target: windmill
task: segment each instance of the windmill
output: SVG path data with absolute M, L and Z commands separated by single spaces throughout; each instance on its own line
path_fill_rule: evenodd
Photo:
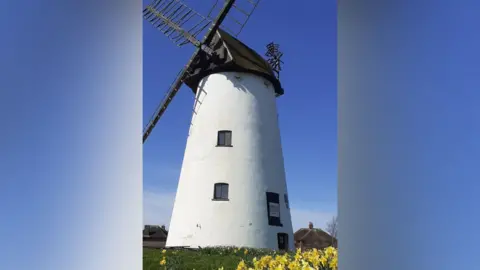
M 218 0 L 205 17 L 179 0 L 156 0 L 144 9 L 144 18 L 178 46 L 192 44 L 197 48 L 187 63 L 180 71 L 144 130 L 143 139 L 144 143 L 183 84 L 191 88 L 195 96 L 192 118 L 167 239 L 166 247 L 244 246 L 260 248 L 293 249 L 293 233 L 288 198 L 276 103 L 276 98 L 284 93 L 279 80 L 282 61 L 278 44 L 272 43 L 267 45 L 266 59 L 240 41 L 237 37 L 258 5 L 259 0 L 226 0 L 221 7 Z M 231 14 L 235 9 L 244 19 L 233 18 Z M 228 25 L 227 20 L 233 21 L 236 29 Z

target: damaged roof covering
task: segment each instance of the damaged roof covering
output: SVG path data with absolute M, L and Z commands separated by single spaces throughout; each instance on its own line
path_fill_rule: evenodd
M 284 91 L 269 64 L 263 57 L 240 41 L 223 30 L 218 29 L 215 35 L 208 47 L 212 48 L 216 55 L 211 57 L 202 50 L 193 61 L 189 75 L 183 82 L 188 86 L 196 93 L 200 81 L 204 78 L 215 73 L 230 71 L 251 73 L 262 77 L 270 81 L 273 85 L 277 96 L 283 95 Z

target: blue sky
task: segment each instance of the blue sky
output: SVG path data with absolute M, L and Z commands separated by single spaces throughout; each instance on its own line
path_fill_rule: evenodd
M 281 49 L 284 53 L 284 66 L 281 75 L 281 80 L 286 94 L 278 99 L 278 107 L 288 186 L 292 208 L 294 228 L 307 226 L 308 221 L 313 221 L 317 227 L 324 227 L 326 221 L 337 212 L 337 158 L 336 47 L 336 1 L 297 1 L 293 11 L 291 1 L 262 0 L 239 37 L 243 42 L 263 54 L 267 43 L 273 41 L 280 44 Z M 181 165 L 192 111 L 193 95 L 190 89 L 183 86 L 159 122 L 144 146 L 144 223 L 168 223 Z M 193 46 L 177 47 L 150 24 L 144 20 L 144 83 L 143 87 L 144 113 L 144 124 L 147 123 L 177 73 L 186 62 L 194 50 Z M 193 5 L 202 12 L 206 6 L 201 7 Z M 144 6 L 150 2 L 144 0 Z M 204 1 L 212 4 L 216 1 Z

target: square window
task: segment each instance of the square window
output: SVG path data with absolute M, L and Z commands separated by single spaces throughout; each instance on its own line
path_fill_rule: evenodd
M 222 131 L 218 131 L 217 144 L 217 146 L 232 146 L 232 132 L 230 131 L 224 130 Z
M 225 183 L 216 183 L 214 186 L 214 200 L 228 200 L 228 189 L 229 185 Z

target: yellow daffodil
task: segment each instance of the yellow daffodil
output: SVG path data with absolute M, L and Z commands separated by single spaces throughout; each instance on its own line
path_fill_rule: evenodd
M 246 264 L 245 263 L 243 259 L 238 265 L 237 268 L 237 270 L 247 270 Z
M 319 257 L 321 258 L 319 259 L 322 266 L 326 266 L 328 260 L 326 256 L 321 256 L 323 257 Z
M 259 258 L 256 257 L 252 259 L 253 267 L 247 268 L 246 262 L 242 260 L 238 265 L 237 269 L 242 270 L 314 270 L 322 269 L 335 270 L 339 269 L 337 265 L 338 258 L 337 249 L 330 247 L 323 250 L 314 249 L 306 251 L 297 250 L 295 254 L 291 257 L 287 252 L 282 255 L 275 252 L 271 253 L 273 255 L 266 255 Z M 246 248 L 244 254 L 248 253 Z
M 333 247 L 329 247 L 325 249 L 325 255 L 328 257 L 333 257 L 335 255 L 336 251 Z
M 338 265 L 337 266 L 338 262 L 338 257 L 334 257 L 330 262 L 329 267 L 335 270 L 337 269 Z
M 293 261 L 288 264 L 288 269 L 291 270 L 296 270 L 300 268 L 300 266 L 297 261 Z

